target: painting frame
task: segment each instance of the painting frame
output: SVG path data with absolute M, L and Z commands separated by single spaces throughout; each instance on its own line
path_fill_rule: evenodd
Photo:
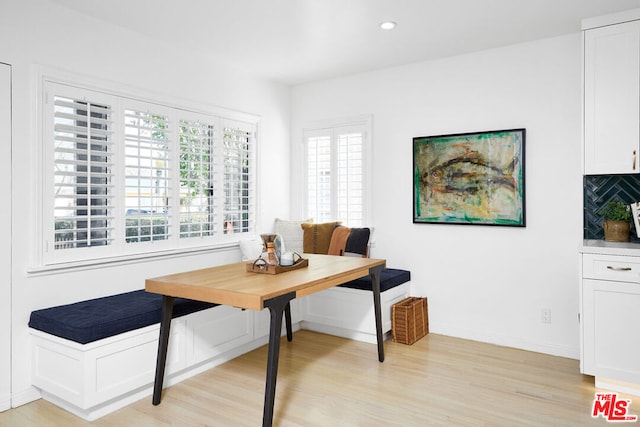
M 526 128 L 521 128 L 417 137 L 413 137 L 413 223 L 455 224 L 526 227 L 525 166 Z

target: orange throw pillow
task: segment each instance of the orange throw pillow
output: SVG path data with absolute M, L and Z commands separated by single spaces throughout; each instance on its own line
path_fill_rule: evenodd
M 346 243 L 349 236 L 351 232 L 350 228 L 343 226 L 337 226 L 334 230 L 331 239 L 328 250 L 328 255 L 336 255 L 340 256 L 344 254 L 346 247 Z

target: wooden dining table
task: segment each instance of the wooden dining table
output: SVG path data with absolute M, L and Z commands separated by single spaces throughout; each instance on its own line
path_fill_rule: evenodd
M 273 421 L 276 383 L 283 317 L 285 317 L 288 341 L 292 341 L 290 306 L 290 301 L 338 285 L 369 275 L 372 280 L 372 291 L 377 337 L 378 360 L 384 362 L 384 350 L 382 328 L 380 296 L 380 272 L 385 268 L 386 260 L 355 257 L 312 254 L 303 254 L 302 257 L 308 261 L 308 266 L 278 274 L 258 273 L 247 270 L 247 262 L 242 262 L 178 273 L 145 280 L 145 291 L 163 295 L 162 315 L 152 404 L 160 405 L 162 392 L 174 298 L 179 297 L 259 311 L 268 308 L 270 312 L 270 326 L 263 420 L 263 426 L 271 426 Z

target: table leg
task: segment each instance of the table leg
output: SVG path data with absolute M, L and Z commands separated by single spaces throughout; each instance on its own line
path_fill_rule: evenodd
M 265 397 L 263 413 L 263 427 L 269 427 L 272 425 L 274 408 L 276 383 L 279 357 L 282 323 L 282 319 L 285 309 L 289 306 L 289 302 L 296 297 L 295 291 L 294 292 L 267 300 L 264 304 L 270 311 L 270 330 L 265 393 Z
M 372 281 L 372 287 L 374 302 L 374 308 L 376 328 L 378 351 L 378 357 L 380 362 L 384 362 L 384 339 L 382 331 L 382 324 L 380 288 L 380 276 L 383 266 L 378 266 L 370 269 L 370 274 Z
M 172 316 L 174 297 L 163 295 L 162 310 L 162 316 L 160 328 L 158 350 L 152 403 L 155 405 L 160 405 L 161 398 L 168 346 L 170 327 Z
M 290 303 L 287 303 L 284 313 L 285 315 L 286 331 L 287 335 L 287 339 L 290 343 L 291 342 L 293 337 L 292 334 L 292 323 L 291 312 Z

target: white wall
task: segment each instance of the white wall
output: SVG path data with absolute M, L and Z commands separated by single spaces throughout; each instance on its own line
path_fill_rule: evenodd
M 260 116 L 258 139 L 260 165 L 289 164 L 290 88 L 255 77 L 243 70 L 235 69 L 194 52 L 179 52 L 168 46 L 96 20 L 82 16 L 47 1 L 37 0 L 3 0 L 0 10 L 0 60 L 13 66 L 14 113 L 13 154 L 13 201 L 12 350 L 12 405 L 18 405 L 38 397 L 37 392 L 31 386 L 29 336 L 27 326 L 30 312 L 36 309 L 119 292 L 142 288 L 147 277 L 241 260 L 237 247 L 204 254 L 165 259 L 154 259 L 127 264 L 52 273 L 30 273 L 37 239 L 35 210 L 39 196 L 38 163 L 43 143 L 38 137 L 40 125 L 37 118 L 38 96 L 38 73 L 44 69 L 58 69 L 101 82 L 119 90 L 131 88 L 137 92 L 150 94 L 154 99 L 179 105 L 183 102 L 223 107 Z M 259 218 L 258 231 L 272 227 L 274 217 L 286 217 L 289 212 L 289 194 L 284 190 L 259 199 Z M 274 182 L 289 182 L 289 171 L 284 167 L 269 168 L 260 166 L 258 185 L 270 179 Z M 0 348 L 8 345 L 3 335 Z
M 0 233 L 3 237 L 0 241 L 0 411 L 10 408 L 11 360 L 10 345 L 6 345 L 10 342 L 11 332 L 10 322 L 11 316 L 11 246 L 9 236 L 11 232 L 11 201 L 5 202 L 0 210 Z M 0 194 L 11 194 L 11 94 L 11 67 L 0 62 Z
M 430 62 L 425 62 L 293 87 L 292 100 L 292 181 L 301 184 L 301 128 L 309 121 L 373 113 L 373 219 L 375 247 L 371 256 L 388 259 L 387 266 L 412 270 L 413 295 L 429 296 L 429 319 L 432 332 L 577 358 L 579 354 L 577 248 L 581 235 L 581 199 L 582 185 L 580 165 L 581 57 L 580 36 L 576 34 Z M 526 192 L 527 228 L 423 224 L 412 224 L 412 137 L 515 128 L 526 128 Z M 301 185 L 292 189 L 292 215 L 302 217 L 303 195 Z M 544 324 L 540 321 L 542 308 L 552 309 L 552 324 Z

